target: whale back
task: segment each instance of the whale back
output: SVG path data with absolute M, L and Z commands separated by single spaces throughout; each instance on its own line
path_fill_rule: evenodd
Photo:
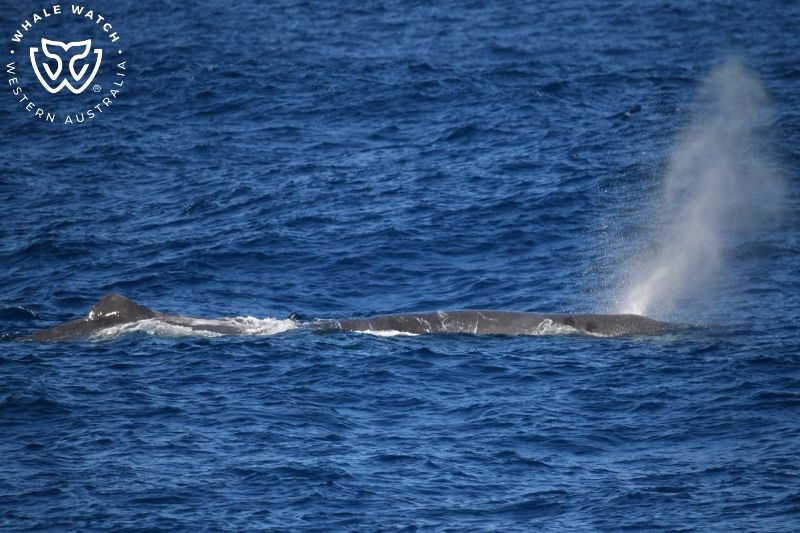
M 125 297 L 117 294 L 109 294 L 100 299 L 90 310 L 85 317 L 65 323 L 61 325 L 35 333 L 29 339 L 37 341 L 50 341 L 69 340 L 87 337 L 99 329 L 159 316 L 159 313 L 140 305 Z
M 644 316 L 629 314 L 575 314 L 571 315 L 552 315 L 554 322 L 574 328 L 580 332 L 594 335 L 607 336 L 640 335 L 650 335 L 678 329 L 679 325 L 655 320 Z
M 680 325 L 656 321 L 639 315 L 614 314 L 548 314 L 525 312 L 482 310 L 461 310 L 420 313 L 402 313 L 341 320 L 329 320 L 304 323 L 302 327 L 320 330 L 395 332 L 418 334 L 433 333 L 446 333 L 488 335 L 534 335 L 572 332 L 600 336 L 649 335 L 680 329 Z M 207 320 L 159 313 L 118 294 L 109 294 L 100 299 L 90 310 L 86 316 L 34 334 L 27 339 L 39 341 L 56 341 L 86 338 L 104 328 L 156 317 L 166 324 L 181 326 L 192 330 L 227 335 L 243 334 L 243 330 L 240 326 L 219 320 Z
M 643 316 L 626 314 L 548 314 L 525 312 L 482 310 L 463 310 L 420 313 L 403 313 L 342 320 L 316 322 L 308 325 L 316 329 L 355 331 L 390 331 L 415 334 L 436 333 L 460 333 L 484 335 L 532 335 L 552 332 L 552 326 L 565 326 L 579 333 L 601 336 L 646 335 L 664 332 L 676 329 L 678 325 L 654 320 Z

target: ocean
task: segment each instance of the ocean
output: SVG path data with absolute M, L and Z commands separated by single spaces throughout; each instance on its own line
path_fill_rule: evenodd
M 798 531 L 800 527 L 800 39 L 800 4 L 793 2 L 497 2 L 109 1 L 41 5 L 0 0 L 4 86 L 0 96 L 0 527 L 4 531 L 178 530 L 359 531 Z M 602 337 L 565 332 L 536 335 L 402 335 L 315 331 L 291 326 L 300 321 L 450 309 L 615 313 L 632 312 L 689 326 L 667 334 Z M 22 337 L 83 315 L 107 293 L 119 293 L 158 311 L 197 317 L 238 317 L 258 326 L 247 336 L 211 336 L 143 328 L 66 342 L 29 342 Z M 89 37 L 83 74 L 65 61 Z M 53 72 L 75 83 L 52 94 Z

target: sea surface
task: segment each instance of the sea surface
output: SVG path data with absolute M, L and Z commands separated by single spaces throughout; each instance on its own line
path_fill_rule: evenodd
M 125 87 L 110 109 L 80 125 L 49 124 L 27 112 L 3 77 L 0 104 L 0 527 L 3 531 L 178 530 L 371 531 L 799 531 L 800 527 L 800 6 L 797 2 L 489 2 L 115 1 L 85 3 L 114 22 L 127 63 Z M 282 328 L 233 338 L 144 331 L 66 343 L 27 343 L 19 337 L 84 315 L 102 295 L 115 291 L 159 311 L 199 317 L 249 317 L 281 324 L 293 313 L 305 320 L 398 312 L 473 308 L 552 312 L 615 312 L 640 256 L 658 248 L 662 189 L 681 136 L 709 107 L 701 92 L 711 71 L 733 60 L 763 86 L 771 116 L 752 131 L 782 184 L 777 219 L 720 232 L 720 261 L 712 282 L 693 283 L 690 271 L 676 305 L 653 316 L 693 326 L 668 335 L 600 338 L 571 334 L 515 337 L 459 335 L 382 336 Z M 0 0 L 2 43 L 44 4 Z M 724 199 L 732 191 L 722 185 L 711 197 Z

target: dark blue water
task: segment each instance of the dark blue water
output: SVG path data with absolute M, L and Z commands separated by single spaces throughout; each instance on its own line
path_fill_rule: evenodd
M 82 125 L 47 124 L 27 113 L 5 84 L 0 97 L 0 334 L 0 528 L 6 530 L 193 529 L 526 531 L 551 530 L 797 531 L 800 526 L 800 227 L 797 223 L 800 163 L 800 10 L 794 2 L 563 3 L 269 2 L 123 1 L 92 3 L 121 31 L 130 75 L 125 90 L 107 113 Z M 614 310 L 615 290 L 631 256 L 648 247 L 653 210 L 675 140 L 704 102 L 695 98 L 708 72 L 731 55 L 747 65 L 769 93 L 772 119 L 759 136 L 785 181 L 781 220 L 757 231 L 729 236 L 719 285 L 673 310 L 668 318 L 699 325 L 679 334 L 643 338 L 434 336 L 392 337 L 293 330 L 274 335 L 209 338 L 135 334 L 108 340 L 45 345 L 13 338 L 80 316 L 103 294 L 116 291 L 158 310 L 188 315 L 329 318 L 388 312 L 475 308 L 561 312 Z M 3 0 L 0 11 L 3 42 L 38 6 Z

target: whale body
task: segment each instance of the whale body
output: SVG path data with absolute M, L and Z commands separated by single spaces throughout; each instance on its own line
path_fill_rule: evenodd
M 532 335 L 552 333 L 576 333 L 600 336 L 651 335 L 679 329 L 681 325 L 657 321 L 643 316 L 628 314 L 559 314 L 482 310 L 460 310 L 417 313 L 402 313 L 341 320 L 321 320 L 297 323 L 297 327 L 323 331 L 385 332 L 412 334 Z M 220 335 L 240 335 L 248 333 L 245 327 L 231 319 L 204 319 L 159 313 L 118 294 L 109 294 L 100 299 L 83 318 L 69 321 L 58 326 L 37 332 L 25 339 L 36 341 L 62 341 L 86 339 L 105 329 L 146 320 L 156 320 L 162 324 L 178 326 L 200 333 Z
M 393 314 L 336 321 L 319 322 L 311 325 L 317 329 L 323 329 L 370 332 L 379 331 L 388 331 L 415 334 L 438 333 L 454 333 L 483 335 L 529 335 L 542 334 L 560 328 L 586 334 L 602 336 L 643 335 L 660 333 L 676 329 L 678 325 L 654 320 L 646 317 L 630 314 L 546 314 L 540 313 L 482 310 L 461 310 L 420 313 Z

